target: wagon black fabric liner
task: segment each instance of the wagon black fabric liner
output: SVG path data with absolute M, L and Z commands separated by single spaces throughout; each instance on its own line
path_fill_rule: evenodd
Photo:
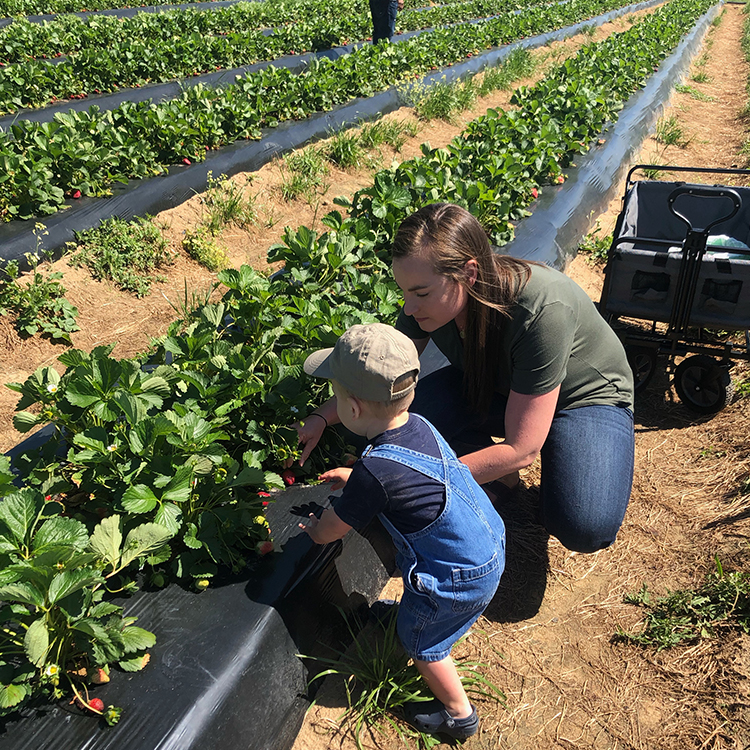
M 675 188 L 687 183 L 639 180 L 629 189 L 615 239 L 631 237 L 646 238 L 660 242 L 623 242 L 614 248 L 614 257 L 608 267 L 605 312 L 640 319 L 669 322 L 677 289 L 677 280 L 683 256 L 682 244 L 687 234 L 687 225 L 671 212 L 667 200 Z M 707 250 L 702 257 L 690 320 L 690 325 L 715 327 L 728 330 L 750 329 L 750 248 L 712 246 L 711 238 L 724 235 L 742 245 L 750 245 L 750 188 L 735 187 L 743 204 L 735 216 L 714 226 L 710 231 Z M 710 198 L 683 194 L 675 203 L 675 208 L 688 219 L 694 228 L 702 228 L 730 212 L 731 205 L 727 198 Z

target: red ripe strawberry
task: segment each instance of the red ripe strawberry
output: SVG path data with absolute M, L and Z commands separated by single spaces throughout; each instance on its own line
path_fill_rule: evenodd
M 291 486 L 295 483 L 296 479 L 294 472 L 290 469 L 287 469 L 282 472 L 282 478 L 284 482 L 287 486 Z
M 88 703 L 88 707 L 92 710 L 98 712 L 102 712 L 104 709 L 104 701 L 100 698 L 91 698 Z
M 271 497 L 271 494 L 265 491 L 258 491 L 257 493 L 258 497 Z
M 565 179 L 566 178 L 562 175 L 559 175 L 556 180 L 557 183 L 560 184 L 564 183 Z
M 77 199 L 79 199 L 81 196 L 81 191 L 77 189 L 72 192 L 72 198 Z
M 259 555 L 263 556 L 273 551 L 274 547 L 273 542 L 266 540 L 267 541 L 258 542 L 256 546 L 256 550 Z
M 531 192 L 534 199 L 536 199 L 538 196 L 538 192 L 537 188 L 532 188 L 532 190 Z
M 182 163 L 186 165 L 190 165 L 191 163 L 191 161 L 186 157 L 182 159 Z

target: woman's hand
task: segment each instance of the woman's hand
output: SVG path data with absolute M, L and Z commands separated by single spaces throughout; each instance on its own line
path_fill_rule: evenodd
M 319 479 L 324 482 L 333 482 L 332 490 L 335 491 L 343 488 L 347 482 L 352 471 L 352 468 L 338 467 L 327 471 L 320 475 Z
M 337 412 L 336 399 L 332 398 L 316 409 L 306 417 L 291 425 L 298 432 L 299 445 L 303 446 L 298 465 L 302 466 L 320 440 L 324 430 L 327 426 L 339 423 Z M 285 469 L 292 465 L 293 461 L 291 459 L 285 463 Z
M 298 465 L 302 466 L 307 459 L 314 448 L 319 442 L 327 423 L 325 419 L 312 413 L 305 418 L 291 425 L 298 432 L 299 445 L 303 446 Z M 286 463 L 286 469 L 293 463 L 293 459 L 289 459 Z

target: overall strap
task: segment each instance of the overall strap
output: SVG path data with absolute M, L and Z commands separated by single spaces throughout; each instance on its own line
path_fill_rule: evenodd
M 450 449 L 444 439 L 430 423 L 418 414 L 411 414 L 410 418 L 417 418 L 429 427 L 436 441 L 440 454 L 440 458 L 430 456 L 401 446 L 386 444 L 375 447 L 368 445 L 361 457 L 372 456 L 387 459 L 399 463 L 445 484 L 449 475 L 449 463 Z

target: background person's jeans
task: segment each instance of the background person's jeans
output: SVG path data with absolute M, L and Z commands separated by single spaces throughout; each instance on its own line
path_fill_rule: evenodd
M 369 0 L 370 9 L 373 23 L 373 35 L 372 42 L 375 44 L 384 39 L 389 40 L 395 34 L 395 25 L 398 7 L 398 0 Z
M 631 492 L 634 463 L 634 428 L 632 412 L 627 408 L 595 405 L 557 412 L 541 452 L 540 508 L 542 521 L 547 530 L 569 549 L 584 552 L 592 552 L 612 544 L 622 523 Z M 462 371 L 452 366 L 440 369 L 419 381 L 414 401 L 410 409 L 428 419 L 460 455 L 492 444 L 491 437 L 504 437 L 505 397 L 496 394 L 487 419 L 483 421 L 471 414 L 462 394 Z

